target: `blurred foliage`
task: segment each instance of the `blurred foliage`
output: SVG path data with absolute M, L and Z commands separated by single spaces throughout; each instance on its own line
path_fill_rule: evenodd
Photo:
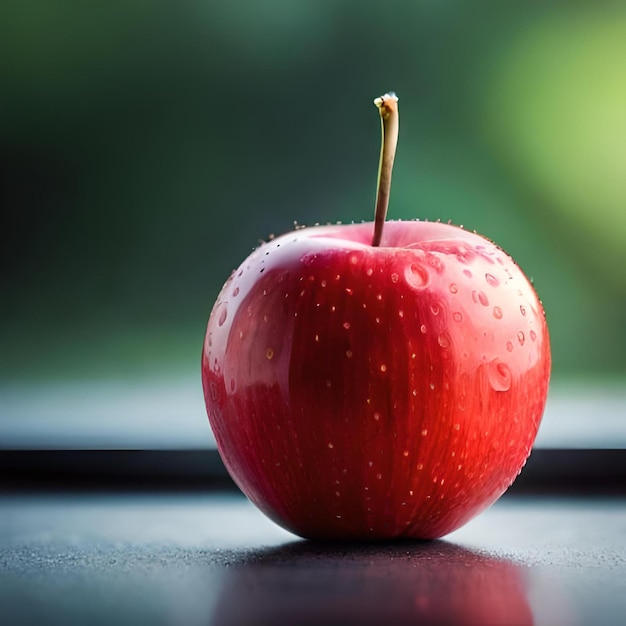
M 0 10 L 0 128 L 1 202 L 7 219 L 2 254 L 2 307 L 0 373 L 3 377 L 117 375 L 139 370 L 197 368 L 206 319 L 222 282 L 261 239 L 301 223 L 371 219 L 380 133 L 372 98 L 391 88 L 400 95 L 401 134 L 389 217 L 451 220 L 487 235 L 511 253 L 534 281 L 547 309 L 552 336 L 555 378 L 572 372 L 622 376 L 626 367 L 626 12 L 623 3 L 392 0 L 374 5 L 353 0 L 158 2 L 131 0 L 97 3 L 8 0 Z

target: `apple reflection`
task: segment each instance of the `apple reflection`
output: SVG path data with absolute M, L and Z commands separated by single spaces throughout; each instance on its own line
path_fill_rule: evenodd
M 533 617 L 528 603 L 523 569 L 511 561 L 483 555 L 444 541 L 423 543 L 379 544 L 366 546 L 339 544 L 319 544 L 302 541 L 267 550 L 248 553 L 228 567 L 212 621 L 219 624 L 292 624 L 391 625 L 414 624 L 533 624 Z

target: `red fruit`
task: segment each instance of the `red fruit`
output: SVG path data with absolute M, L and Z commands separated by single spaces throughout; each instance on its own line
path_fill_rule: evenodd
M 242 491 L 274 521 L 300 536 L 314 538 L 384 539 L 400 537 L 435 538 L 453 531 L 494 502 L 515 479 L 531 451 L 544 408 L 550 372 L 549 338 L 543 308 L 527 278 L 507 254 L 485 238 L 449 224 L 417 222 L 387 222 L 379 246 L 372 246 L 372 223 L 301 229 L 275 239 L 254 251 L 226 282 L 210 315 L 202 359 L 202 378 L 208 414 L 224 464 Z
M 202 363 L 203 380 L 209 416 L 225 466 L 244 493 L 272 519 L 297 534 L 308 537 L 390 538 L 395 537 L 433 538 L 447 534 L 493 503 L 515 479 L 530 452 L 544 408 L 550 369 L 549 341 L 543 309 L 527 279 L 509 256 L 484 238 L 450 225 L 417 222 L 389 222 L 380 247 L 370 247 L 372 224 L 308 228 L 280 237 L 256 250 L 226 283 L 210 316 Z

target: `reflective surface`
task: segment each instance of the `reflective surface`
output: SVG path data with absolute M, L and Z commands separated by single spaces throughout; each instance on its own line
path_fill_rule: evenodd
M 527 583 L 523 569 L 510 560 L 484 555 L 441 540 L 435 542 L 333 547 L 300 542 L 262 551 L 243 558 L 227 571 L 213 616 L 216 623 L 239 624 L 248 623 L 252 615 L 255 623 L 280 624 L 423 624 L 443 623 L 466 624 L 533 624 L 534 620 L 527 596 Z
M 279 624 L 482 623 L 505 624 L 612 624 L 626 609 L 626 499 L 527 499 L 508 497 L 444 541 L 370 545 L 322 544 L 299 541 L 270 522 L 241 496 L 108 495 L 14 496 L 0 498 L 0 599 L 3 615 L 12 624 Z

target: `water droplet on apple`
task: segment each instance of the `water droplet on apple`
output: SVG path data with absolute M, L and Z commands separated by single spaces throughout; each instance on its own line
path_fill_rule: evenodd
M 348 358 L 352 358 L 353 354 L 354 353 L 350 350 L 347 350 L 346 353 L 346 357 Z
M 507 341 L 506 346 L 506 348 L 508 352 L 512 352 L 514 348 L 513 344 L 511 341 Z
M 537 336 L 534 330 L 531 330 L 529 334 L 531 341 L 536 341 L 536 338 Z
M 465 245 L 459 245 L 461 246 L 456 246 L 456 250 L 453 251 L 457 259 L 460 263 L 467 264 L 471 263 L 476 256 L 476 252 L 471 248 Z
M 216 404 L 219 400 L 219 392 L 217 384 L 215 382 L 211 382 L 209 386 L 209 391 L 211 400 Z
M 274 350 L 271 348 L 267 348 L 265 355 L 266 359 L 268 360 L 272 360 L 274 356 Z
M 459 322 L 461 322 L 463 318 L 462 314 L 459 312 L 455 312 L 454 311 L 453 316 L 454 321 Z
M 523 316 L 527 315 L 526 314 L 526 307 L 525 309 L 524 305 L 520 305 L 520 311 Z
M 439 314 L 440 310 L 440 308 L 438 304 L 436 303 L 432 303 L 430 307 L 432 314 L 436 316 Z
M 420 289 L 426 285 L 428 281 L 428 273 L 426 269 L 415 263 L 412 263 L 410 267 L 405 270 L 404 276 L 407 283 L 414 288 Z
M 395 273 L 395 272 L 391 274 L 391 280 L 393 283 L 397 283 L 399 281 L 399 277 L 397 273 Z
M 499 285 L 499 281 L 496 277 L 489 273 L 485 273 L 485 278 L 487 282 L 490 286 L 496 287 Z
M 428 331 L 427 330 L 426 326 L 422 324 L 420 327 L 420 330 L 422 334 L 424 334 Z
M 456 283 L 452 283 L 449 285 L 449 289 L 451 293 L 457 293 L 458 291 L 458 287 Z
M 501 308 L 498 306 L 494 306 L 493 311 L 493 315 L 496 319 L 500 319 L 503 317 L 503 313 Z
M 481 292 L 478 293 L 478 301 L 484 306 L 488 306 L 489 302 L 488 298 L 485 293 L 481 291 Z
M 472 277 L 472 272 L 468 269 L 464 269 L 463 272 L 464 275 L 468 277 Z
M 354 292 L 352 288 L 346 288 L 345 291 L 348 295 L 353 295 Z
M 344 322 L 343 324 L 343 328 L 347 330 L 351 329 L 350 328 L 350 323 L 348 322 Z
M 444 268 L 444 264 L 440 258 L 436 255 L 431 253 L 427 253 L 426 258 L 428 265 L 434 269 L 437 273 L 441 273 Z
M 496 391 L 506 391 L 510 389 L 512 376 L 511 371 L 508 365 L 496 359 L 495 359 L 487 365 L 487 378 L 492 388 Z
M 450 345 L 450 340 L 448 336 L 444 334 L 438 336 L 438 342 L 440 346 L 441 347 L 445 349 L 449 347 Z
M 222 308 L 219 315 L 218 321 L 218 325 L 221 326 L 224 324 L 227 318 L 227 309 L 225 305 L 222 305 Z
M 372 276 L 373 274 L 373 270 L 372 268 L 368 268 L 366 272 L 367 276 Z
M 236 287 L 233 292 L 233 296 L 235 297 L 239 294 L 240 290 L 240 288 L 238 287 Z
M 519 341 L 520 345 L 523 345 L 525 341 L 525 336 L 523 332 L 521 331 L 519 331 L 517 336 Z
M 385 372 L 387 371 L 387 365 L 385 364 L 381 364 L 380 367 L 380 371 L 384 373 Z

